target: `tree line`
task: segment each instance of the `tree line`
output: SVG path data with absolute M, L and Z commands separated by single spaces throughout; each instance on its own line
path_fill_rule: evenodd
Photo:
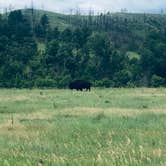
M 66 27 L 55 27 L 51 26 L 49 18 L 45 13 L 38 19 L 34 17 L 34 10 L 30 10 L 30 14 L 25 14 L 22 10 L 17 10 L 4 15 L 0 15 L 0 87 L 11 88 L 53 87 L 64 88 L 73 80 L 80 79 L 89 80 L 94 86 L 105 87 L 134 87 L 138 86 L 157 87 L 166 85 L 166 29 L 166 16 L 152 15 L 144 15 L 124 14 L 114 15 L 110 13 L 102 14 L 94 16 L 89 13 L 89 16 L 73 15 L 64 16 L 64 21 L 69 25 Z

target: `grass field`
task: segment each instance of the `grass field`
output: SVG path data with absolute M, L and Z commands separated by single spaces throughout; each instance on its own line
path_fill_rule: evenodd
M 9 166 L 21 166 L 52 165 L 77 166 L 81 165 L 94 166 L 102 165 L 107 166 L 142 166 L 146 165 L 153 166 L 166 166 L 166 89 L 147 89 L 94 89 L 90 92 L 79 92 L 67 90 L 16 90 L 12 89 L 8 90 L 4 89 L 0 89 L 0 165 Z

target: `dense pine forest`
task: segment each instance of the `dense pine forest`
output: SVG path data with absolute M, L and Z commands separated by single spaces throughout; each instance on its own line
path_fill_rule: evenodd
M 158 87 L 166 85 L 166 15 L 160 15 L 146 14 L 110 13 L 95 15 L 90 11 L 89 15 L 83 16 L 79 13 L 72 15 L 65 15 L 29 9 L 30 10 L 19 10 L 0 15 L 0 87 L 5 88 L 21 88 L 44 87 L 52 87 L 63 88 L 67 87 L 70 81 L 77 79 L 89 80 L 94 86 L 101 87 L 138 87 L 142 86 L 151 87 Z

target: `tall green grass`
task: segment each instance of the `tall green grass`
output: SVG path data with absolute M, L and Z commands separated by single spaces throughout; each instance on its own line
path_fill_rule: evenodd
M 92 165 L 141 166 L 164 166 L 166 162 L 166 105 L 164 101 L 166 100 L 166 89 L 93 89 L 92 92 L 79 92 L 67 90 L 8 90 L 2 89 L 0 93 L 0 165 L 16 165 L 20 166 L 25 165 L 85 165 Z M 12 124 L 12 115 L 14 123 Z

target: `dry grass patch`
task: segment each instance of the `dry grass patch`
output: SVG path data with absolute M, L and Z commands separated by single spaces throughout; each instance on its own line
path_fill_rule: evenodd
M 162 155 L 162 151 L 159 147 L 158 149 L 154 149 L 153 151 L 153 155 L 156 157 L 161 157 Z
M 15 124 L 12 124 L 11 120 L 7 120 L 9 121 L 4 122 L 6 123 L 0 124 L 0 134 L 3 135 L 7 135 L 11 136 L 15 135 L 19 136 L 17 135 L 24 135 L 25 133 L 25 129 L 26 129 L 24 125 L 22 124 L 17 120 L 13 123 Z
M 140 114 L 145 113 L 149 113 L 164 114 L 162 113 L 166 114 L 166 109 L 141 109 L 143 110 L 137 109 L 129 109 L 115 108 L 111 108 L 105 109 L 101 108 L 89 107 L 77 107 L 73 108 L 68 108 L 60 110 L 59 112 L 77 115 L 77 116 L 80 115 L 89 115 L 99 113 L 112 114 L 122 115 L 131 116 Z
M 16 113 L 15 118 L 19 120 L 23 119 L 34 120 L 36 119 L 41 120 L 47 120 L 52 119 L 52 117 L 54 114 L 55 113 L 48 110 L 39 110 L 41 111 L 31 113 L 29 114 L 17 114 Z
M 0 102 L 9 101 L 23 101 L 31 99 L 27 96 L 21 95 L 17 96 L 12 96 L 0 97 Z
M 28 139 L 29 138 L 37 137 L 39 134 L 40 133 L 34 130 L 28 131 L 27 132 L 27 128 L 29 125 L 22 123 L 21 122 L 22 119 L 25 119 L 29 121 L 36 120 L 46 120 L 51 119 L 53 114 L 47 112 L 49 111 L 46 110 L 42 111 L 29 114 L 14 114 L 12 119 L 12 115 L 3 115 L 3 117 L 5 120 L 4 122 L 0 124 L 0 134 L 3 135 L 7 135 L 11 137 L 20 137 Z
M 138 97 L 166 97 L 166 94 L 160 93 L 135 93 L 137 94 L 133 94 L 133 96 Z

